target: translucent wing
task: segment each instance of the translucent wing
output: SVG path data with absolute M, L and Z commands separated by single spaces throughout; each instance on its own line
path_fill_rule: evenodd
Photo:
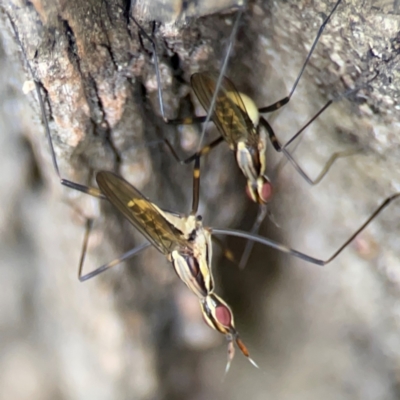
M 239 93 L 232 82 L 228 78 L 224 77 L 216 100 L 214 112 L 211 118 L 228 144 L 234 146 L 240 140 L 244 140 L 254 132 L 253 125 L 248 115 L 244 104 Z M 208 112 L 216 86 L 217 77 L 208 72 L 194 73 L 191 78 L 191 83 L 193 90 L 198 98 L 204 109 Z
M 166 220 L 161 211 L 158 209 L 136 189 L 123 178 L 111 172 L 104 171 L 100 171 L 96 176 L 97 183 L 101 191 L 114 206 L 162 253 L 167 254 L 171 252 L 179 246 L 184 246 L 187 242 L 182 239 L 183 233 Z

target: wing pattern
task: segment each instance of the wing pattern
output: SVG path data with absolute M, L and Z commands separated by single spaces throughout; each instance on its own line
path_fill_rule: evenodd
M 227 77 L 223 77 L 222 83 L 216 100 L 214 112 L 212 116 L 212 120 L 217 127 L 224 138 L 230 146 L 234 146 L 241 140 L 249 139 L 249 135 L 252 135 L 254 131 L 252 122 L 248 115 L 244 104 L 239 93 L 233 83 Z M 191 78 L 191 84 L 194 91 L 204 109 L 208 112 L 216 86 L 216 83 L 218 78 L 209 72 L 194 73 Z
M 101 191 L 107 198 L 159 251 L 167 255 L 180 246 L 184 246 L 188 243 L 183 239 L 183 233 L 166 220 L 159 210 L 136 189 L 123 178 L 111 172 L 105 171 L 100 171 L 96 176 L 97 183 Z

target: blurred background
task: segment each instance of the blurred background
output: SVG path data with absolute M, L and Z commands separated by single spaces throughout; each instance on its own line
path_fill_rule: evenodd
M 226 340 L 203 323 L 197 299 L 178 280 L 166 258 L 151 248 L 135 259 L 83 284 L 76 279 L 84 231 L 84 215 L 97 217 L 84 270 L 89 271 L 118 256 L 143 239 L 109 207 L 61 187 L 52 165 L 37 100 L 21 47 L 38 80 L 45 89 L 47 109 L 62 176 L 80 183 L 90 183 L 93 170 L 116 169 L 155 203 L 167 209 L 187 213 L 191 204 L 192 168 L 177 164 L 160 141 L 164 134 L 172 140 L 182 157 L 196 151 L 199 127 L 166 127 L 160 116 L 152 50 L 146 39 L 141 44 L 135 25 L 128 19 L 132 11 L 150 34 L 153 29 L 152 18 L 163 21 L 154 27 L 168 117 L 204 113 L 191 93 L 189 82 L 191 73 L 207 69 L 218 70 L 239 2 L 205 2 L 196 8 L 192 3 L 162 2 L 154 9 L 145 1 L 135 3 L 113 0 L 79 2 L 37 1 L 28 5 L 3 0 L 1 4 L 0 153 L 1 206 L 0 211 L 0 339 L 0 399 L 285 399 L 396 399 L 400 397 L 399 201 L 392 204 L 329 265 L 320 267 L 256 246 L 245 270 L 241 271 L 215 251 L 213 265 L 218 293 L 232 306 L 238 331 L 260 369 L 254 369 L 238 351 L 228 376 L 223 380 L 226 357 Z M 321 184 L 311 188 L 289 164 L 280 163 L 280 155 L 268 148 L 269 173 L 275 186 L 270 208 L 276 225 L 266 218 L 260 233 L 315 257 L 326 259 L 350 236 L 387 196 L 399 191 L 399 48 L 400 9 L 396 2 L 349 0 L 342 1 L 322 37 L 291 102 L 269 119 L 282 143 L 289 138 L 328 101 L 351 88 L 362 87 L 355 95 L 334 103 L 306 132 L 294 154 L 299 163 L 314 178 L 334 151 L 358 148 L 358 154 L 337 161 Z M 227 73 L 239 90 L 252 96 L 261 108 L 283 98 L 291 89 L 318 29 L 335 2 L 329 1 L 250 1 L 243 16 Z M 200 212 L 206 226 L 251 228 L 258 209 L 246 199 L 244 181 L 225 142 L 202 161 Z M 240 257 L 245 241 L 228 237 L 225 244 Z M 211 127 L 207 142 L 218 133 Z

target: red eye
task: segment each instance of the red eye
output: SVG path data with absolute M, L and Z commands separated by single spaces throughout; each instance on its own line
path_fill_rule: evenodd
M 260 195 L 261 199 L 264 203 L 267 203 L 270 199 L 272 196 L 272 186 L 270 182 L 265 182 L 262 186 Z
M 226 327 L 230 327 L 231 325 L 232 318 L 230 310 L 225 306 L 223 305 L 219 305 L 215 310 L 215 316 L 218 322 L 222 325 Z

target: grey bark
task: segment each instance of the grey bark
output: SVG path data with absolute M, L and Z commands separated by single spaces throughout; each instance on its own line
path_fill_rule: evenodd
M 22 83 L 30 78 L 18 41 L 44 91 L 62 177 L 87 184 L 94 169 L 116 169 L 158 205 L 175 211 L 188 212 L 191 200 L 191 170 L 176 163 L 162 144 L 153 144 L 164 135 L 175 139 L 179 154 L 192 154 L 197 130 L 167 128 L 159 116 L 154 67 L 148 43 L 141 47 L 135 25 L 129 19 L 130 5 L 121 1 L 15 2 L 2 0 L 2 44 L 7 57 L 2 59 L 2 118 L 6 121 L 3 129 L 1 243 L 4 339 L 1 357 L 0 398 L 192 399 L 211 398 L 381 399 L 398 399 L 399 331 L 399 204 L 394 204 L 334 262 L 324 269 L 257 248 L 244 273 L 215 256 L 213 267 L 218 277 L 218 292 L 232 305 L 238 329 L 262 370 L 256 371 L 238 355 L 225 382 L 221 384 L 226 347 L 202 322 L 197 303 L 176 278 L 169 264 L 153 249 L 135 261 L 82 285 L 76 280 L 76 272 L 84 227 L 62 198 L 86 215 L 97 215 L 85 197 L 60 188 L 52 166 L 35 95 L 22 95 Z M 271 176 L 276 176 L 275 196 L 271 208 L 280 229 L 266 220 L 263 233 L 310 254 L 326 259 L 385 197 L 399 189 L 399 10 L 397 2 L 352 0 L 341 4 L 322 37 L 290 104 L 271 122 L 282 142 L 308 120 L 327 100 L 351 88 L 362 87 L 355 96 L 335 103 L 306 133 L 294 155 L 313 177 L 334 151 L 361 146 L 360 154 L 338 161 L 321 184 L 311 189 L 288 164 L 274 174 L 278 158 L 271 149 Z M 284 97 L 291 88 L 318 28 L 332 4 L 326 1 L 257 2 L 251 2 L 242 22 L 228 73 L 239 89 L 254 97 L 260 107 Z M 201 110 L 196 104 L 187 83 L 193 71 L 218 69 L 234 15 L 228 14 L 189 20 L 182 26 L 160 25 L 155 30 L 163 80 L 166 109 L 169 117 Z M 222 145 L 202 162 L 201 211 L 207 226 L 227 226 L 250 227 L 256 211 L 243 194 L 244 182 L 226 145 Z M 105 205 L 101 206 L 86 267 L 89 271 L 139 242 L 141 237 Z M 243 241 L 228 240 L 228 245 L 240 254 Z M 20 143 L 20 136 L 29 140 L 34 156 Z M 143 22 L 145 29 L 151 33 L 151 25 Z M 14 39 L 13 23 L 20 41 Z

